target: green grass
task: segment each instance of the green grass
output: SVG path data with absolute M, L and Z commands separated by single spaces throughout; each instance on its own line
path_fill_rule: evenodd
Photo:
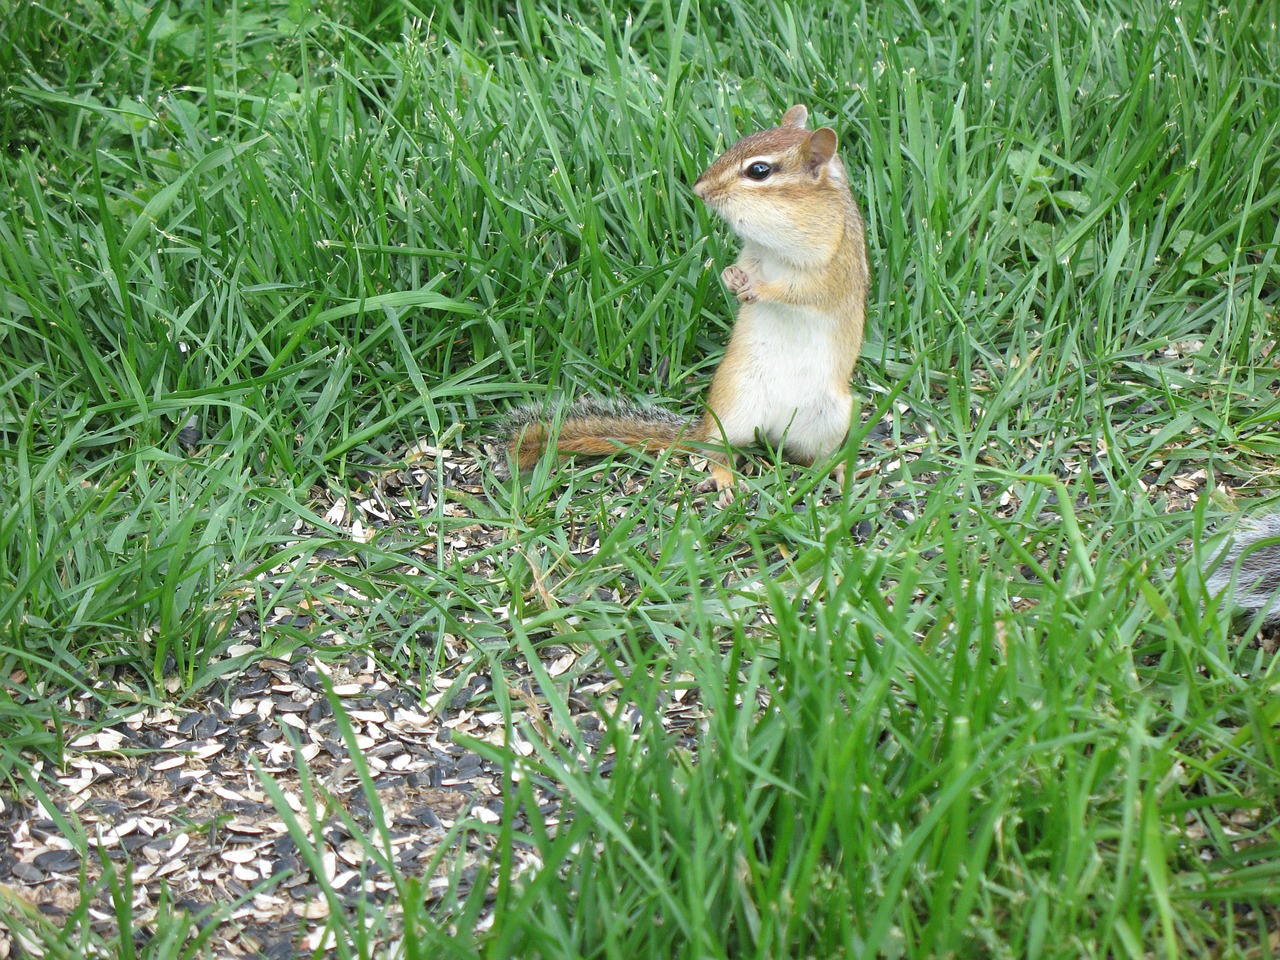
M 1209 523 L 1271 491 L 1280 445 L 1275 347 L 1280 280 L 1280 9 L 1272 2 L 947 3 L 805 6 L 660 0 L 614 16 L 577 3 L 416 6 L 394 1 L 138 5 L 56 2 L 10 5 L 0 46 L 0 362 L 0 768 L 16 783 L 79 722 L 70 698 L 93 688 L 101 720 L 131 707 L 117 683 L 152 702 L 217 678 L 236 610 L 301 606 L 349 587 L 364 597 L 319 656 L 368 651 L 426 690 L 450 636 L 472 641 L 495 707 L 536 746 L 531 756 L 477 744 L 506 766 L 510 796 L 501 825 L 464 824 L 457 839 L 489 832 L 504 851 L 469 889 L 447 861 L 451 896 L 426 908 L 418 881 L 402 877 L 399 905 L 370 929 L 408 932 L 403 955 L 562 957 L 1273 956 L 1280 881 L 1277 658 L 1202 598 L 1184 556 Z M 396 463 L 416 440 L 467 445 L 509 404 L 586 392 L 650 395 L 692 411 L 724 345 L 732 308 L 717 279 L 735 244 L 686 188 L 721 148 L 797 102 L 837 131 L 867 222 L 874 276 L 868 342 L 854 384 L 868 422 L 846 448 L 860 475 L 841 499 L 818 473 L 764 462 L 723 512 L 692 498 L 692 469 L 635 467 L 640 490 L 623 494 L 592 466 L 550 465 L 461 504 L 519 544 L 456 560 L 443 545 L 474 523 L 439 504 L 360 545 L 322 516 L 333 499 L 355 496 L 369 463 Z M 538 651 L 568 642 L 617 681 L 593 706 L 604 742 L 589 751 L 569 705 L 575 675 L 547 674 Z M 373 956 L 365 921 L 333 910 L 341 956 Z M 702 726 L 671 730 L 658 707 L 680 689 L 702 704 Z M 15 918 L 59 956 L 88 950 L 68 932 Z M 166 926 L 142 953 L 165 958 L 204 949 Z M 527 664 L 550 735 L 528 719 L 517 664 Z M 315 578 L 308 559 L 334 547 L 360 562 Z M 563 803 L 558 831 L 542 827 L 535 785 Z M 417 546 L 435 545 L 436 568 L 414 576 L 404 566 Z M 543 869 L 516 874 L 515 842 L 535 849 Z M 280 630 L 263 642 L 289 648 L 316 638 Z M 601 550 L 578 549 L 593 527 Z

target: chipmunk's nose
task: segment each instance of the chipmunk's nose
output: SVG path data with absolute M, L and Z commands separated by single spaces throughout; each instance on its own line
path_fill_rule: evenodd
M 700 176 L 693 185 L 692 190 L 700 198 L 705 199 L 706 185 L 704 176 Z

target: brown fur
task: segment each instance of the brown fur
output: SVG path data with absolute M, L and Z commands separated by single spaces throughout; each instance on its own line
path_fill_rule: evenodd
M 552 419 L 542 408 L 524 408 L 513 413 L 508 419 L 505 431 L 509 456 L 517 472 L 530 469 L 547 449 L 553 434 L 558 453 L 603 456 L 612 454 L 625 447 L 653 452 L 669 448 L 690 431 L 690 421 L 657 407 L 642 404 L 583 397 L 564 408 L 558 418 L 558 430 L 551 427 Z

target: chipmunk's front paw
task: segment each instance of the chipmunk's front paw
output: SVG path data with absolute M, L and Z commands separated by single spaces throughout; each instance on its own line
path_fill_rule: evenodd
M 753 289 L 754 281 L 750 274 L 740 266 L 735 264 L 728 267 L 722 272 L 721 277 L 728 290 L 736 295 L 737 299 L 743 303 L 753 303 L 759 298 Z

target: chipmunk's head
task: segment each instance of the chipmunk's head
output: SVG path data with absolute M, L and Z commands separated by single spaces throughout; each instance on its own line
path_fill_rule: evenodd
M 823 240 L 843 223 L 848 201 L 848 190 L 844 168 L 836 152 L 839 139 L 829 126 L 811 132 L 805 128 L 808 115 L 807 107 L 798 104 L 786 111 L 779 126 L 752 134 L 735 143 L 694 182 L 693 191 L 744 239 L 786 253 Z

